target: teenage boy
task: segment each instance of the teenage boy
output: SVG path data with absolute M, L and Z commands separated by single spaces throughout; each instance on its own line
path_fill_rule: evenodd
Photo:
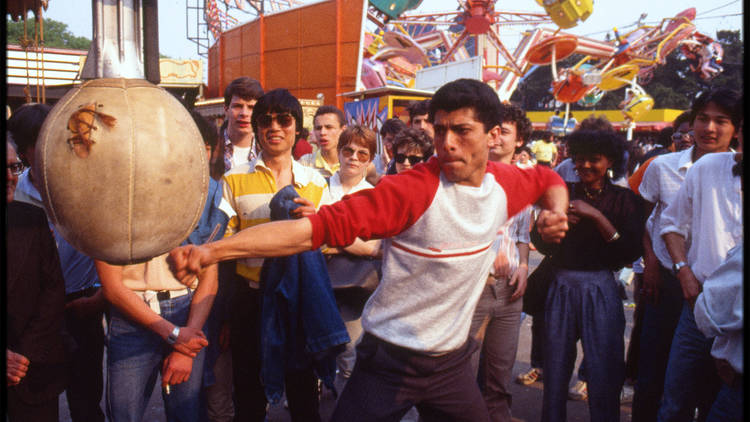
M 709 130 L 703 130 L 701 137 L 695 134 L 695 145 L 682 151 L 661 155 L 654 159 L 644 173 L 639 192 L 646 201 L 647 211 L 651 210 L 644 236 L 644 267 L 641 300 L 644 307 L 640 343 L 638 375 L 635 387 L 632 407 L 634 420 L 655 421 L 663 391 L 666 370 L 673 336 L 682 312 L 684 299 L 680 281 L 673 270 L 673 262 L 660 233 L 665 226 L 662 220 L 663 212 L 673 201 L 689 170 L 697 160 L 707 154 L 728 151 L 730 142 L 734 136 L 734 125 L 728 130 L 719 130 L 714 123 Z M 711 104 L 711 109 L 718 109 L 729 123 L 739 122 L 741 114 L 732 111 L 739 97 L 737 93 L 728 89 L 719 89 L 699 95 L 691 108 L 691 123 L 695 131 L 696 118 Z
M 305 166 L 312 167 L 319 171 L 323 177 L 328 178 L 332 176 L 340 167 L 338 156 L 338 146 L 339 136 L 346 127 L 344 113 L 334 106 L 326 105 L 318 108 L 314 116 L 314 131 L 319 147 L 316 152 L 304 155 L 300 158 L 299 162 Z
M 508 220 L 498 232 L 496 243 L 498 251 L 473 317 L 470 334 L 480 340 L 482 360 L 479 348 L 472 356 L 472 374 L 477 374 L 485 402 L 492 421 L 511 421 L 511 397 L 509 386 L 517 350 L 523 296 L 528 275 L 529 235 L 531 212 L 529 206 Z M 489 160 L 498 163 L 510 164 L 515 150 L 523 146 L 531 134 L 531 123 L 522 109 L 514 105 L 500 104 L 500 129 L 489 150 Z
M 306 203 L 292 213 L 313 212 L 320 202 L 326 183 L 324 178 L 313 168 L 304 166 L 292 159 L 292 149 L 302 127 L 302 109 L 298 100 L 285 89 L 275 89 L 263 95 L 256 104 L 252 119 L 252 126 L 261 148 L 260 155 L 250 162 L 234 168 L 223 176 L 224 198 L 237 214 L 229 221 L 226 232 L 227 236 L 256 225 L 270 221 L 271 213 L 269 205 L 274 194 L 291 183 L 302 198 L 296 199 Z M 230 338 L 232 354 L 236 420 L 263 421 L 266 415 L 266 395 L 260 378 L 261 370 L 261 332 L 260 309 L 262 298 L 260 287 L 260 276 L 263 260 L 239 255 L 235 267 L 234 297 L 231 306 Z M 313 422 L 320 419 L 318 410 L 317 379 L 310 366 L 303 370 L 287 374 L 285 388 L 292 420 Z

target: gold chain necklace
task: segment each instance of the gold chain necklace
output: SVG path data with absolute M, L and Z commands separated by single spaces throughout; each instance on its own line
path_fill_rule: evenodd
M 586 197 L 592 200 L 596 199 L 603 191 L 604 187 L 595 190 L 592 192 L 589 191 L 586 186 L 583 186 L 583 190 Z

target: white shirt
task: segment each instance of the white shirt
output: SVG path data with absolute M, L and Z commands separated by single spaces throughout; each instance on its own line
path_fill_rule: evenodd
M 694 311 L 695 321 L 698 328 L 707 338 L 715 337 L 710 354 L 719 359 L 726 359 L 737 372 L 743 373 L 743 245 L 740 244 L 728 252 L 726 260 L 718 269 L 707 278 L 697 299 Z
M 348 192 L 344 192 L 344 189 L 340 179 L 340 173 L 338 170 L 334 175 L 330 177 L 327 189 L 328 192 L 324 192 L 323 196 L 321 200 L 321 205 L 327 205 L 339 201 L 345 194 L 351 194 L 364 189 L 373 188 L 373 185 L 366 181 L 364 176 L 359 183 L 351 188 Z
M 683 181 L 688 170 L 692 165 L 692 154 L 694 146 L 682 151 L 660 155 L 653 160 L 646 170 L 639 188 L 639 192 L 644 199 L 655 204 L 654 208 L 646 223 L 646 230 L 651 238 L 652 248 L 663 267 L 672 269 L 672 262 L 663 240 L 660 235 L 663 225 L 661 220 L 663 211 L 674 199 Z
M 246 147 L 242 147 L 234 146 L 232 158 L 231 157 L 232 163 L 232 168 L 238 167 L 241 165 L 249 162 L 248 157 L 252 146 Z
M 740 177 L 732 175 L 732 168 L 735 163 L 734 152 L 706 154 L 692 166 L 676 196 L 662 214 L 662 228 L 658 234 L 678 233 L 687 239 L 688 252 L 687 257 L 688 264 L 698 280 L 702 283 L 726 258 L 727 252 L 736 245 L 742 242 L 743 230 L 743 213 L 741 184 Z

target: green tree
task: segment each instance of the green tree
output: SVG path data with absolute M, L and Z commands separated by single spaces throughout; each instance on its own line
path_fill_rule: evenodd
M 68 30 L 68 24 L 50 19 L 45 18 L 43 21 L 44 45 L 46 47 L 88 50 L 91 43 L 89 38 L 76 36 Z M 21 41 L 24 35 L 24 21 L 14 22 L 10 18 L 6 18 L 6 38 L 7 44 L 22 44 Z M 30 40 L 34 41 L 35 35 L 35 23 L 34 19 L 30 17 L 27 21 L 26 26 L 27 27 L 26 34 Z

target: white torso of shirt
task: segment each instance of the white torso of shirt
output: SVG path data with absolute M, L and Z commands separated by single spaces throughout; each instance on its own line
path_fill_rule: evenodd
M 231 159 L 232 163 L 232 168 L 234 168 L 249 162 L 248 157 L 252 146 L 246 147 L 239 147 L 235 145 L 233 148 L 233 154 Z
M 326 205 L 341 200 L 344 195 L 351 194 L 361 190 L 368 189 L 373 187 L 364 177 L 354 186 L 347 192 L 344 192 L 344 187 L 341 182 L 340 173 L 337 171 L 329 180 L 327 189 L 328 193 L 324 193 L 323 198 L 321 201 L 321 205 Z
M 650 236 L 654 253 L 665 268 L 672 268 L 672 262 L 664 242 L 659 234 L 663 226 L 661 221 L 662 213 L 674 199 L 687 174 L 688 169 L 693 165 L 692 156 L 693 146 L 683 151 L 661 155 L 654 159 L 646 170 L 639 188 L 639 192 L 644 199 L 655 204 L 654 208 L 647 221 L 646 229 Z
M 671 232 L 680 234 L 686 238 L 688 248 L 687 261 L 696 277 L 701 283 L 724 261 L 729 250 L 743 241 L 743 220 L 742 191 L 740 177 L 732 175 L 732 168 L 735 164 L 734 153 L 730 152 L 706 154 L 694 164 L 688 172 L 682 186 L 673 200 L 665 210 L 661 219 L 662 229 L 660 235 Z

